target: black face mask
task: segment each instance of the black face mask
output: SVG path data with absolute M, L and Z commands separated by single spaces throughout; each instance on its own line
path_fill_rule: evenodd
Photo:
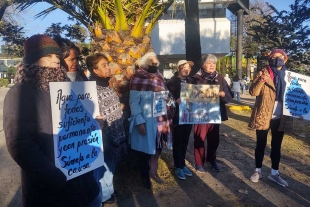
M 158 69 L 158 67 L 156 66 L 149 66 L 147 71 L 150 73 L 156 73 Z
M 285 64 L 283 59 L 277 58 L 273 59 L 272 58 L 269 62 L 270 66 L 273 67 L 281 67 Z

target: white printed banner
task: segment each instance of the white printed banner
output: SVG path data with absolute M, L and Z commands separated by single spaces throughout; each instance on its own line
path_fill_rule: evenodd
M 184 83 L 181 83 L 181 92 L 180 94 L 181 102 L 179 106 L 179 124 L 193 124 L 214 123 L 221 123 L 221 117 L 219 99 L 219 85 L 196 85 Z
M 153 109 L 153 117 L 159 117 L 159 116 L 167 114 L 167 110 L 166 106 L 167 102 L 166 101 L 168 97 L 169 92 L 167 91 L 162 91 L 158 92 L 154 92 Z

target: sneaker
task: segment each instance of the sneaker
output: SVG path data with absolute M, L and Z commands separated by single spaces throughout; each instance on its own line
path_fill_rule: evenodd
M 279 174 L 275 175 L 270 174 L 268 177 L 268 179 L 274 182 L 275 182 L 280 185 L 284 187 L 288 187 L 288 183 L 284 180 L 281 178 Z
M 261 172 L 260 172 L 256 170 L 255 170 L 253 175 L 251 176 L 250 180 L 255 183 L 257 183 L 259 180 L 260 178 L 261 180 L 262 176 Z
M 157 174 L 155 175 L 150 175 L 150 179 L 151 178 L 156 182 L 159 184 L 163 184 L 164 182 Z
M 216 162 L 214 161 L 212 162 L 210 162 L 210 166 L 214 171 L 219 172 L 220 170 L 220 169 Z
M 184 166 L 183 171 L 186 176 L 192 176 L 192 172 L 186 167 L 185 168 Z
M 148 177 L 142 177 L 142 181 L 143 185 L 146 189 L 151 189 L 152 185 L 151 184 L 150 178 Z
M 195 166 L 195 170 L 196 168 L 197 172 L 201 173 L 205 173 L 206 172 L 204 168 L 202 167 L 204 166 L 196 165 Z
M 182 169 L 180 168 L 176 168 L 175 172 L 177 177 L 182 180 L 185 180 L 186 178 L 186 177 Z

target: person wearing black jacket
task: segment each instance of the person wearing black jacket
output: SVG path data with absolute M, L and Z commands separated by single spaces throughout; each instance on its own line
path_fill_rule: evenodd
M 92 171 L 67 181 L 66 176 L 55 165 L 55 164 L 51 104 L 49 82 L 57 82 L 68 81 L 65 70 L 60 67 L 60 63 L 59 56 L 61 52 L 59 46 L 49 36 L 43 35 L 35 35 L 27 39 L 24 45 L 24 50 L 25 56 L 21 65 L 19 65 L 16 75 L 15 85 L 9 90 L 4 100 L 3 115 L 3 124 L 7 148 L 11 156 L 14 160 L 21 168 L 22 207 L 67 207 L 71 206 L 78 207 L 98 207 L 101 203 L 101 195 Z
M 191 66 L 195 65 L 193 62 L 185 60 L 180 60 L 177 65 L 178 70 L 172 78 L 168 81 L 167 86 L 168 89 L 175 99 L 176 101 L 176 110 L 173 119 L 173 154 L 175 169 L 176 167 L 175 173 L 179 179 L 186 179 L 186 176 L 192 176 L 192 174 L 189 170 L 185 165 L 185 158 L 190 135 L 192 128 L 192 124 L 179 125 L 179 109 L 180 99 L 181 83 L 191 83 L 191 79 L 188 77 L 191 71 Z
M 212 169 L 216 171 L 220 171 L 220 169 L 216 162 L 216 152 L 219 145 L 219 130 L 220 124 L 194 124 L 194 147 L 195 163 L 195 167 L 198 172 L 204 173 L 206 171 L 203 167 L 205 161 L 209 162 Z M 214 55 L 210 54 L 202 56 L 202 67 L 192 78 L 194 83 L 198 85 L 203 84 L 215 85 L 219 85 L 220 90 L 219 91 L 220 103 L 221 121 L 228 120 L 225 104 L 230 102 L 232 98 L 231 96 L 231 92 L 226 81 L 223 76 L 216 71 L 216 67 L 217 59 Z M 205 151 L 204 142 L 207 138 L 207 154 L 205 157 Z

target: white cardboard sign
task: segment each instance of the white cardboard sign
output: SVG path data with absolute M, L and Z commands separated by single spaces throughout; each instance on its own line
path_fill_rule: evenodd
M 284 100 L 283 115 L 298 117 L 302 116 L 306 120 L 310 120 L 310 87 L 310 77 L 289 71 L 286 71 L 285 77 L 286 85 L 284 96 Z
M 68 180 L 72 179 L 83 174 L 102 166 L 104 162 L 101 130 L 97 122 L 94 118 L 99 115 L 99 109 L 97 97 L 96 83 L 93 81 L 89 81 L 85 82 L 51 82 L 50 86 L 51 106 L 52 110 L 53 126 L 54 144 L 55 164 L 66 176 Z

